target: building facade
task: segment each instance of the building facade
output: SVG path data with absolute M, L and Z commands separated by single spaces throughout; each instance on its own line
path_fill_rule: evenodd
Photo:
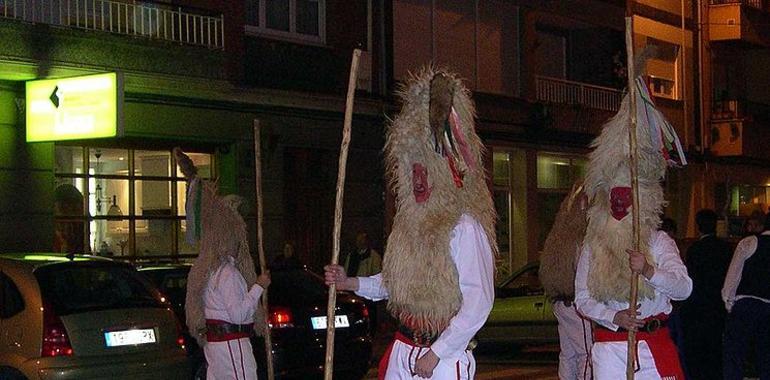
M 263 184 L 265 199 L 265 247 L 271 258 L 291 245 L 300 259 L 316 268 L 329 259 L 338 153 L 351 51 L 358 47 L 366 51 L 355 111 L 349 166 L 342 243 L 352 242 L 358 230 L 377 238 L 383 235 L 382 124 L 386 109 L 381 78 L 383 8 L 373 1 L 349 2 L 338 0 L 302 1 L 165 1 L 153 2 L 106 0 L 41 1 L 18 0 L 0 3 L 0 239 L 1 251 L 78 251 L 136 259 L 195 255 L 196 247 L 185 243 L 184 183 L 170 150 L 177 145 L 191 153 L 203 176 L 217 180 L 221 192 L 239 194 L 247 200 L 243 211 L 253 233 L 255 227 L 253 126 L 257 120 L 262 128 Z M 117 71 L 122 83 L 120 121 L 123 130 L 111 138 L 40 142 L 26 142 L 25 83 L 33 80 L 62 78 Z

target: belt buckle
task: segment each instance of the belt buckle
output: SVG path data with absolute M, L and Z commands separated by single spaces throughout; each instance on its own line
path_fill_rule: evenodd
M 650 320 L 645 324 L 644 329 L 647 333 L 652 333 L 656 331 L 661 328 L 662 324 L 661 320 L 655 318 Z

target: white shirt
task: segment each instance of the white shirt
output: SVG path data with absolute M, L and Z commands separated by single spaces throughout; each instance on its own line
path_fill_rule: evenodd
M 736 247 L 734 254 L 729 267 L 721 293 L 726 308 L 729 313 L 735 301 L 744 298 L 753 298 L 769 304 L 770 300 L 750 295 L 735 295 L 742 278 L 742 274 L 745 262 L 755 253 L 758 243 L 758 238 L 752 235 L 741 240 Z M 770 231 L 764 231 L 760 235 L 770 235 Z
M 262 287 L 256 284 L 248 291 L 246 282 L 244 278 L 234 265 L 234 260 L 233 256 L 227 256 L 221 263 L 219 268 L 210 275 L 204 295 L 204 314 L 206 319 L 215 319 L 224 321 L 234 324 L 249 324 L 254 322 L 253 317 L 261 295 L 263 291 Z
M 449 325 L 431 346 L 431 350 L 441 359 L 453 359 L 459 357 L 466 349 L 470 341 L 479 329 L 484 325 L 491 310 L 494 300 L 494 259 L 489 242 L 481 225 L 470 216 L 463 214 L 452 232 L 450 244 L 451 256 L 458 272 L 460 290 L 462 294 L 462 304 L 459 311 L 450 321 Z M 388 291 L 382 284 L 381 273 L 370 277 L 359 277 L 359 289 L 356 294 L 376 301 L 388 298 Z
M 650 252 L 654 261 L 651 265 L 655 268 L 654 275 L 648 280 L 642 275 L 639 276 L 654 288 L 654 299 L 640 300 L 639 317 L 641 319 L 662 313 L 668 314 L 672 311 L 671 300 L 684 300 L 689 296 L 692 290 L 692 281 L 688 275 L 686 267 L 682 262 L 675 242 L 664 231 L 654 231 L 651 236 Z M 589 268 L 591 257 L 591 249 L 585 245 L 578 263 L 575 283 L 577 308 L 581 313 L 613 331 L 617 331 L 618 326 L 613 323 L 616 312 L 629 308 L 629 303 L 616 301 L 600 302 L 592 298 L 589 292 L 587 284 Z

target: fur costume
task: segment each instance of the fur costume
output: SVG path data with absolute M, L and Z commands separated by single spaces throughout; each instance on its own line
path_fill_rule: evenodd
M 545 241 L 543 251 L 540 260 L 539 277 L 547 296 L 552 299 L 573 300 L 575 293 L 574 287 L 576 267 L 587 225 L 587 204 L 582 184 L 575 184 L 571 192 L 561 204 L 555 218 L 554 224 Z
M 235 258 L 235 266 L 244 278 L 249 288 L 255 283 L 257 278 L 253 260 L 249 252 L 247 230 L 246 224 L 238 210 L 241 201 L 239 197 L 231 195 L 221 197 L 217 193 L 217 186 L 214 182 L 200 179 L 197 175 L 197 170 L 191 160 L 177 147 L 174 151 L 181 170 L 188 181 L 188 193 L 186 206 L 188 218 L 188 236 L 200 241 L 200 251 L 188 275 L 186 302 L 186 322 L 189 330 L 202 347 L 206 344 L 203 295 L 209 279 L 209 275 L 220 266 L 222 258 L 229 255 Z M 264 330 L 258 327 L 265 322 L 264 311 L 259 305 L 254 318 L 256 326 L 254 330 L 258 335 Z
M 667 163 L 686 165 L 686 159 L 675 131 L 660 111 L 656 109 L 646 83 L 641 75 L 634 82 L 636 87 L 638 167 L 639 204 L 640 210 L 633 210 L 618 222 L 611 216 L 610 193 L 614 187 L 631 187 L 629 127 L 631 123 L 630 97 L 628 93 L 624 96 L 618 113 L 604 125 L 600 136 L 592 142 L 593 151 L 590 155 L 587 175 L 585 181 L 585 190 L 591 203 L 588 213 L 588 225 L 584 242 L 592 251 L 588 284 L 589 293 L 598 301 L 627 301 L 630 294 L 631 271 L 629 267 L 627 249 L 633 248 L 633 212 L 640 212 L 640 248 L 651 264 L 655 264 L 649 252 L 651 234 L 659 228 L 662 209 L 665 204 L 663 190 L 660 183 L 664 179 Z M 653 295 L 653 289 L 639 277 L 638 299 L 650 299 Z M 637 57 L 635 67 L 639 68 L 639 75 L 643 74 L 646 59 L 654 54 L 654 50 L 646 49 Z
M 496 215 L 481 162 L 483 146 L 474 129 L 475 110 L 468 91 L 457 77 L 444 71 L 426 68 L 410 79 L 399 91 L 403 109 L 388 128 L 385 147 L 386 167 L 390 185 L 396 194 L 396 212 L 383 263 L 383 282 L 389 292 L 389 311 L 416 334 L 431 337 L 440 334 L 460 308 L 462 301 L 457 271 L 450 254 L 450 235 L 462 214 L 468 214 L 477 220 L 484 229 L 491 246 L 496 250 L 494 224 Z M 413 194 L 412 169 L 416 162 L 427 168 L 432 194 L 425 203 L 417 203 Z

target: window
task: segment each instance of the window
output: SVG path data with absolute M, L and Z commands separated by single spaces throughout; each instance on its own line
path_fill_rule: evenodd
M 22 296 L 18 288 L 8 276 L 3 273 L 0 273 L 0 318 L 5 319 L 13 317 L 24 310 L 24 304 Z
M 569 192 L 573 184 L 585 174 L 587 162 L 586 158 L 565 155 L 545 153 L 537 153 L 537 214 L 539 230 L 538 250 L 542 250 L 545 240 L 553 225 L 557 213 L 562 202 Z
M 497 265 L 497 272 L 498 280 L 502 280 L 528 262 L 527 245 L 527 225 L 526 221 L 527 203 L 526 172 L 526 151 L 518 149 L 497 151 L 493 152 L 493 199 L 499 220 L 496 224 L 496 237 L 500 256 Z
M 325 0 L 247 0 L 246 31 L 258 35 L 290 40 L 322 44 L 325 43 Z
M 198 249 L 186 243 L 184 236 L 186 229 L 184 210 L 186 182 L 178 168 L 170 150 L 138 150 L 57 145 L 55 163 L 56 188 L 55 193 L 55 227 L 54 250 L 61 252 L 90 252 L 106 256 L 174 256 L 180 254 L 195 254 Z M 205 153 L 188 153 L 198 168 L 198 174 L 203 178 L 212 178 L 213 156 Z
M 673 99 L 679 99 L 678 87 L 679 75 L 679 65 L 678 61 L 679 55 L 679 46 L 674 44 L 648 37 L 647 45 L 656 47 L 656 58 L 650 58 L 647 64 L 647 69 L 650 80 L 650 90 L 655 96 Z

